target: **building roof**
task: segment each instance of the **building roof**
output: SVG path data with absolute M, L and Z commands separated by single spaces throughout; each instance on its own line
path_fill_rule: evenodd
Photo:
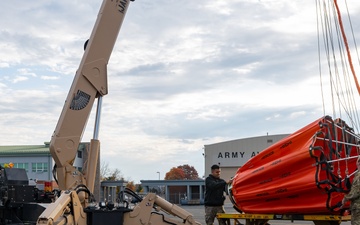
M 274 134 L 276 135 L 271 135 L 257 136 L 244 138 L 232 140 L 226 141 L 210 144 L 204 145 L 205 147 L 208 146 L 215 146 L 217 145 L 232 144 L 247 141 L 251 141 L 263 139 L 281 139 L 286 137 L 291 134 Z
M 172 186 L 197 185 L 203 185 L 205 184 L 205 180 L 203 179 L 199 179 L 195 180 L 140 180 L 141 184 L 145 186 L 159 186 L 163 185 Z
M 120 186 L 125 186 L 129 183 L 126 181 L 122 180 L 118 180 L 116 181 L 101 181 L 101 187 L 105 187 Z
M 35 154 L 42 155 L 50 155 L 50 151 L 49 148 L 50 142 L 44 142 L 44 144 L 42 145 L 22 145 L 4 146 L 0 146 L 0 156 L 12 156 L 31 155 L 37 155 Z M 82 151 L 86 150 L 86 146 L 90 143 L 88 142 L 81 142 L 79 145 L 78 150 L 82 150 Z
M 32 155 L 37 154 L 48 155 L 50 154 L 49 147 L 49 143 L 45 141 L 44 145 L 24 145 L 4 146 L 0 146 L 0 156 L 13 156 L 26 155 L 30 154 Z

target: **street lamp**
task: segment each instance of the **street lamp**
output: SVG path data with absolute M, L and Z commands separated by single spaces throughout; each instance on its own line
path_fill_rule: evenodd
M 157 173 L 159 174 L 158 176 L 160 181 L 160 174 L 159 170 Z

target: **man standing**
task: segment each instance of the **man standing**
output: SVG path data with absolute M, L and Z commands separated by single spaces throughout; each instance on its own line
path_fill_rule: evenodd
M 205 180 L 205 197 L 204 201 L 205 209 L 205 217 L 206 225 L 213 225 L 217 213 L 225 213 L 224 208 L 224 204 L 225 198 L 224 193 L 226 190 L 226 186 L 232 182 L 232 180 L 226 181 L 220 178 L 221 170 L 219 166 L 215 164 L 211 168 L 211 173 Z M 222 219 L 218 219 L 219 225 L 226 225 L 225 220 Z

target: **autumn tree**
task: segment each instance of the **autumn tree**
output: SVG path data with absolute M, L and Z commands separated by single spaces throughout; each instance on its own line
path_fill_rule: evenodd
M 176 167 L 182 169 L 184 173 L 185 177 L 185 179 L 190 180 L 195 180 L 199 179 L 198 173 L 194 167 L 187 164 L 185 164 L 181 166 Z
M 127 183 L 126 188 L 129 188 L 130 190 L 135 191 L 136 189 L 136 187 L 133 181 L 131 181 Z
M 143 192 L 143 186 L 142 188 L 141 184 L 137 184 L 136 187 L 136 192 L 138 193 Z
M 199 179 L 198 173 L 194 167 L 187 164 L 185 164 L 177 167 L 173 167 L 167 174 L 166 172 L 165 180 L 194 180 Z
M 169 172 L 167 172 L 165 176 L 165 180 L 184 180 L 185 176 L 185 175 L 182 169 L 180 168 L 172 167 L 174 168 L 171 168 Z

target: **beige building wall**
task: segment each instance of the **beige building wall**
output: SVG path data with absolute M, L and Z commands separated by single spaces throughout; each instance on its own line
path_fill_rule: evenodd
M 212 165 L 217 164 L 221 167 L 221 177 L 226 180 L 230 179 L 236 174 L 237 170 L 251 158 L 258 154 L 263 150 L 274 144 L 280 140 L 288 136 L 290 134 L 281 134 L 277 135 L 270 135 L 240 139 L 217 143 L 204 146 L 205 168 L 205 178 L 210 174 Z

